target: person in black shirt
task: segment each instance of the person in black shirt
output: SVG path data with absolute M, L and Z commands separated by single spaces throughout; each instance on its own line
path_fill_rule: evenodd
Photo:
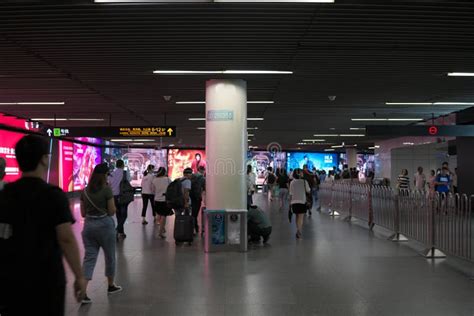
M 0 315 L 64 315 L 65 301 L 65 287 L 66 281 L 62 258 L 63 254 L 75 276 L 74 291 L 77 300 L 81 301 L 85 293 L 85 280 L 82 273 L 79 250 L 71 226 L 74 220 L 69 207 L 69 202 L 63 191 L 57 187 L 47 184 L 43 179 L 48 168 L 49 156 L 49 146 L 44 138 L 37 136 L 29 135 L 24 137 L 17 143 L 15 148 L 17 161 L 22 172 L 22 178 L 15 182 L 6 185 L 4 190 L 0 192 L 0 227 L 9 227 L 10 233 L 0 238 L 0 249 L 2 256 L 0 263 Z

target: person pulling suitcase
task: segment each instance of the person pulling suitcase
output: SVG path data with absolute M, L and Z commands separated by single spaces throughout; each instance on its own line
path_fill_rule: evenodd
M 175 219 L 174 236 L 176 244 L 186 242 L 192 245 L 195 225 L 194 219 L 191 213 L 191 201 L 190 197 L 191 185 L 191 180 L 193 172 L 191 168 L 186 168 L 183 172 L 183 177 L 175 180 L 168 186 L 166 193 L 166 199 L 168 206 L 174 210 L 175 214 Z

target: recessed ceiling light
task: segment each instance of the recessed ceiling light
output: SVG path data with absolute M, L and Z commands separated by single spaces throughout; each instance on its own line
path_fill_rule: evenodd
M 336 137 L 340 135 L 338 134 L 315 134 L 312 136 L 317 137 Z
M 134 140 L 130 139 L 112 139 L 109 141 L 114 142 L 131 142 Z
M 262 70 L 236 70 L 206 71 L 184 70 L 156 70 L 152 72 L 155 74 L 168 75 L 190 75 L 213 74 L 260 74 L 264 75 L 283 74 L 293 74 L 293 71 L 284 71 Z
M 474 73 L 458 72 L 452 72 L 447 74 L 449 75 L 447 76 L 470 76 L 468 77 L 474 76 Z
M 247 134 L 248 137 L 254 137 L 256 135 L 252 134 Z
M 63 105 L 66 103 L 64 102 L 2 102 L 0 105 Z
M 366 128 L 350 128 L 350 130 L 366 130 Z
M 412 142 L 403 142 L 403 145 L 414 145 L 414 143 Z
M 67 120 L 72 121 L 104 121 L 104 119 L 98 118 L 70 118 Z
M 304 139 L 301 141 L 306 142 L 323 142 L 327 140 L 323 139 Z
M 139 142 L 135 142 L 130 144 L 137 145 L 144 145 L 144 143 Z
M 177 101 L 176 104 L 204 104 L 207 102 L 203 101 Z M 247 101 L 248 104 L 274 104 L 274 101 Z
M 333 3 L 336 1 L 334 0 L 213 0 L 213 2 L 232 2 L 237 3 L 241 2 L 266 3 Z
M 386 120 L 390 121 L 423 121 L 423 119 L 419 118 L 390 118 Z
M 247 130 L 258 130 L 258 127 L 247 127 Z
M 187 120 L 192 121 L 204 121 L 207 119 L 203 118 L 190 118 Z
M 345 137 L 365 137 L 365 134 L 341 134 L 338 136 Z
M 263 118 L 247 118 L 248 121 L 262 121 L 265 119 Z
M 156 140 L 152 139 L 134 139 L 135 142 L 153 142 Z
M 343 145 L 335 145 L 331 146 L 331 148 L 342 148 L 345 146 Z
M 204 130 L 207 128 L 203 127 L 197 127 L 198 130 Z

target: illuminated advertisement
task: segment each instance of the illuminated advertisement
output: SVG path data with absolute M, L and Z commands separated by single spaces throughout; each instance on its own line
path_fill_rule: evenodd
M 59 166 L 59 182 L 58 184 L 61 189 L 66 192 L 70 192 L 74 190 L 73 171 L 74 149 L 74 144 L 70 142 L 64 141 L 59 141 L 59 162 L 58 160 Z
M 284 152 L 279 152 L 257 151 L 249 151 L 247 158 L 247 165 L 251 165 L 254 173 L 257 175 L 257 185 L 262 185 L 265 179 L 266 171 L 268 167 L 272 167 L 275 173 L 277 168 L 282 168 L 286 169 L 287 161 L 287 154 Z
M 326 170 L 326 172 L 338 166 L 338 154 L 330 153 L 324 153 L 302 152 L 292 152 L 287 154 L 288 160 L 288 170 L 292 169 L 301 168 L 301 170 L 305 164 L 310 171 L 317 170 Z
M 87 185 L 94 168 L 96 165 L 101 163 L 101 149 L 98 147 L 76 143 L 73 143 L 73 185 L 74 191 L 80 190 L 84 189 Z M 76 140 L 89 143 L 96 144 L 100 144 L 100 140 L 96 138 L 84 137 L 79 138 L 75 138 Z
M 370 173 L 374 173 L 375 171 L 375 156 L 371 154 L 357 154 L 357 164 L 356 168 L 359 172 L 359 178 L 363 178 L 367 177 Z M 340 158 L 339 169 L 343 169 L 343 164 L 348 164 L 347 160 L 347 156 L 345 153 L 341 153 Z
M 167 168 L 167 153 L 166 149 L 157 150 L 153 149 L 132 148 L 121 151 L 123 152 L 121 159 L 123 159 L 130 173 L 131 179 L 131 185 L 135 187 L 140 187 L 145 171 L 150 164 L 155 166 L 155 172 L 159 167 L 163 167 Z
M 0 156 L 6 160 L 6 175 L 4 179 L 5 182 L 12 182 L 20 178 L 20 173 L 18 165 L 15 154 L 15 145 L 25 134 L 10 131 L 0 130 Z
M 189 167 L 192 168 L 194 173 L 196 173 L 199 166 L 206 167 L 206 156 L 204 150 L 191 150 L 173 149 L 169 149 L 168 152 L 168 174 L 171 179 L 175 179 L 183 176 L 184 169 Z

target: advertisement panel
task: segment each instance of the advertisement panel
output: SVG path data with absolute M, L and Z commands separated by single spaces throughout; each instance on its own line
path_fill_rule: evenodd
M 206 167 L 206 156 L 204 150 L 194 150 L 172 149 L 168 149 L 168 174 L 171 179 L 175 179 L 183 176 L 184 169 L 189 167 L 192 168 L 194 173 L 196 173 L 199 166 Z
M 66 192 L 70 192 L 74 191 L 73 170 L 74 151 L 74 147 L 73 143 L 59 140 L 59 157 L 58 161 L 59 165 L 59 187 Z
M 310 171 L 317 170 L 324 170 L 327 172 L 333 169 L 333 167 L 338 167 L 338 154 L 330 153 L 299 152 L 291 152 L 287 154 L 288 158 L 288 171 L 291 169 L 301 168 L 302 169 L 305 164 Z
M 76 143 L 73 143 L 73 187 L 74 191 L 83 190 L 87 185 L 94 168 L 96 165 L 101 163 L 101 149 L 98 147 Z M 100 139 L 87 137 L 74 138 L 79 141 L 86 142 L 94 144 L 100 144 Z
M 249 151 L 247 158 L 247 165 L 251 165 L 253 167 L 253 171 L 257 176 L 257 185 L 262 185 L 265 179 L 266 171 L 268 167 L 272 167 L 275 172 L 277 168 L 286 169 L 287 161 L 287 156 L 286 152 L 280 152 L 258 151 Z
M 136 187 L 140 187 L 145 171 L 150 164 L 155 166 L 155 172 L 159 167 L 163 167 L 167 168 L 167 150 L 163 149 L 159 150 L 155 149 L 131 148 L 129 149 L 125 149 L 122 151 L 122 155 L 121 159 L 123 159 L 130 173 L 132 186 Z
M 20 178 L 20 173 L 16 159 L 15 152 L 15 144 L 26 134 L 8 131 L 0 130 L 0 156 L 6 160 L 6 175 L 4 179 L 5 182 L 12 182 Z

